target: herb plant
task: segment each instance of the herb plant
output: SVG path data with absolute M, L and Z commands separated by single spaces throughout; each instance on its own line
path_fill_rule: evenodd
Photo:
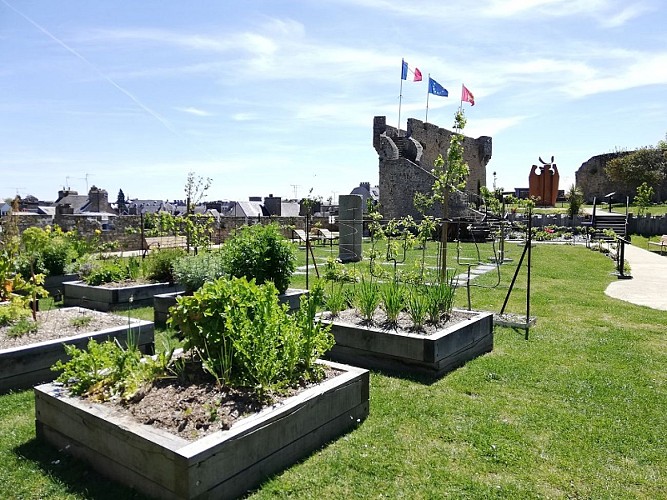
M 289 315 L 286 306 L 279 305 L 277 288 L 271 282 L 260 285 L 242 278 L 222 278 L 206 283 L 190 296 L 182 296 L 177 299 L 177 305 L 172 308 L 168 324 L 181 330 L 184 337 L 184 349 L 189 350 L 201 359 L 203 367 L 222 384 L 250 386 L 262 394 L 269 390 L 281 389 L 295 383 L 303 378 L 316 378 L 319 374 L 313 362 L 333 345 L 333 340 L 328 328 L 314 321 L 316 311 L 323 301 L 323 291 L 317 287 L 306 297 L 302 298 L 301 308 L 295 315 Z
M 363 277 L 361 281 L 355 290 L 354 305 L 364 321 L 372 322 L 374 314 L 380 303 L 381 298 L 378 286 L 374 281 L 366 281 Z
M 389 324 L 396 324 L 400 313 L 403 309 L 405 301 L 404 289 L 399 283 L 387 283 L 380 288 L 381 306 L 385 313 Z
M 406 308 L 409 316 L 413 324 L 413 329 L 421 330 L 428 316 L 429 308 L 429 301 L 427 296 L 417 287 L 414 287 L 408 295 L 406 303 Z

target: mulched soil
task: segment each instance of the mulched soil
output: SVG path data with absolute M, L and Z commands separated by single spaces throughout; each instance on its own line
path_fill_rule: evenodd
M 420 328 L 415 328 L 413 323 L 409 316 L 406 312 L 400 312 L 396 324 L 388 323 L 384 312 L 378 307 L 373 316 L 373 321 L 369 323 L 360 316 L 355 309 L 347 309 L 339 313 L 334 319 L 329 311 L 322 314 L 322 319 L 355 326 L 376 328 L 393 333 L 404 334 L 408 333 L 415 334 L 430 335 L 459 322 L 469 318 L 476 313 L 472 312 L 458 311 L 454 310 L 448 318 L 444 318 L 436 324 L 427 322 Z
M 128 324 L 128 318 L 107 313 L 77 307 L 52 309 L 48 311 L 37 311 L 37 318 L 38 328 L 36 332 L 23 335 L 19 337 L 9 337 L 10 326 L 0 327 L 0 349 L 5 349 L 28 345 L 56 339 L 69 337 L 80 334 Z M 73 326 L 83 317 L 91 318 L 89 324 L 82 326 Z
M 140 423 L 157 427 L 189 441 L 193 441 L 220 430 L 227 430 L 238 420 L 272 406 L 315 385 L 314 383 L 304 383 L 280 393 L 267 394 L 261 400 L 253 390 L 246 388 L 233 388 L 217 385 L 211 376 L 203 372 L 199 363 L 189 363 L 185 372 L 179 379 L 175 378 L 159 379 L 141 390 L 129 401 L 109 401 L 102 404 L 110 405 L 120 414 L 130 416 Z M 326 368 L 324 380 L 334 377 L 340 373 L 337 369 Z

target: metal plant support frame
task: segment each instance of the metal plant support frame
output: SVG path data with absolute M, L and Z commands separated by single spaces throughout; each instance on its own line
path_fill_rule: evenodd
M 526 301 L 526 309 L 525 324 L 515 327 L 523 328 L 525 332 L 525 339 L 528 340 L 529 336 L 529 330 L 531 322 L 530 313 L 530 298 L 531 276 L 532 230 L 532 209 L 528 214 L 527 234 L 526 243 L 516 269 L 500 312 L 500 316 L 503 315 L 518 275 L 520 271 L 525 256 L 528 255 L 527 264 L 527 278 Z

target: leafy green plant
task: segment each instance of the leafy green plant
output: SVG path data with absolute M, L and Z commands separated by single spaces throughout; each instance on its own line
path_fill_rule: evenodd
M 22 319 L 30 316 L 30 311 L 26 305 L 25 297 L 13 295 L 8 302 L 0 306 L 0 326 L 6 326 L 14 323 Z
M 372 322 L 374 314 L 380 303 L 381 298 L 378 286 L 375 282 L 366 280 L 362 278 L 361 282 L 356 286 L 353 302 L 355 308 L 363 319 L 368 322 Z
M 191 293 L 198 289 L 207 281 L 212 281 L 217 279 L 225 274 L 220 253 L 216 252 L 202 252 L 196 255 L 186 255 L 174 261 L 172 267 L 175 282 L 183 286 L 187 293 Z
M 72 345 L 63 345 L 70 360 L 66 362 L 59 360 L 51 369 L 55 371 L 62 371 L 57 380 L 65 384 L 74 395 L 86 395 L 102 401 L 115 397 L 130 399 L 142 385 L 155 376 L 155 365 L 149 361 L 141 362 L 141 352 L 135 347 L 122 348 L 117 342 L 109 341 L 99 343 L 92 338 L 88 343 L 86 349 L 80 349 Z
M 77 329 L 82 328 L 87 326 L 91 323 L 93 318 L 90 316 L 81 315 L 74 318 L 70 319 L 69 324 Z
M 244 227 L 224 244 L 222 248 L 222 256 L 224 268 L 227 274 L 234 277 L 245 277 L 249 280 L 254 278 L 257 284 L 272 282 L 281 293 L 285 292 L 289 284 L 291 276 L 296 267 L 294 246 L 283 237 L 277 224 L 258 225 Z
M 352 267 L 348 267 L 343 264 L 336 258 L 329 256 L 326 261 L 324 267 L 323 278 L 328 281 L 340 283 L 355 283 L 358 279 L 358 272 Z
M 87 285 L 96 286 L 106 283 L 119 282 L 129 279 L 130 275 L 128 271 L 128 267 L 122 264 L 118 258 L 106 261 L 96 261 L 89 267 L 82 266 L 79 271 L 82 279 Z
M 173 266 L 174 262 L 186 255 L 184 250 L 179 248 L 169 248 L 159 250 L 155 252 L 151 252 L 146 259 L 146 277 L 150 280 L 158 282 L 165 282 L 174 283 L 176 280 L 174 275 Z
M 168 324 L 181 330 L 184 337 L 184 348 L 196 354 L 202 361 L 202 366 L 222 384 L 243 385 L 253 387 L 261 394 L 271 389 L 280 389 L 295 383 L 302 378 L 317 377 L 314 361 L 318 356 L 331 347 L 333 340 L 328 328 L 314 321 L 315 313 L 321 303 L 324 293 L 318 287 L 302 300 L 301 308 L 295 315 L 289 315 L 286 306 L 279 305 L 277 288 L 271 283 L 260 285 L 242 278 L 221 278 L 207 283 L 190 296 L 182 296 L 177 299 L 177 305 L 172 308 Z
M 397 283 L 387 283 L 380 288 L 381 307 L 386 314 L 387 322 L 390 324 L 396 324 L 399 314 L 403 310 L 405 302 L 405 296 L 403 287 Z
M 38 330 L 38 326 L 37 322 L 31 320 L 27 317 L 22 317 L 12 324 L 8 331 L 8 336 L 13 337 L 20 337 L 26 334 L 35 332 Z

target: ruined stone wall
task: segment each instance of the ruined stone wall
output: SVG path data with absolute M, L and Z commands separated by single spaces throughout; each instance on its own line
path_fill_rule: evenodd
M 379 156 L 379 181 L 381 212 L 388 219 L 411 215 L 416 218 L 420 217 L 413 204 L 414 192 L 431 193 L 433 180 L 431 172 L 435 160 L 441 153 L 445 158 L 453 132 L 416 119 L 408 119 L 407 132 L 401 133 L 406 137 L 400 137 L 397 129 L 386 125 L 386 117 L 379 116 L 374 118 L 373 137 L 373 144 Z M 471 170 L 464 190 L 474 193 L 478 193 L 480 186 L 486 186 L 486 167 L 492 155 L 492 138 L 484 136 L 477 139 L 464 137 L 464 158 Z M 433 216 L 442 214 L 441 208 L 436 206 L 430 212 Z
M 453 132 L 430 123 L 425 123 L 416 119 L 408 119 L 407 130 L 408 136 L 418 141 L 423 149 L 421 166 L 430 172 L 436 159 L 440 153 L 445 158 Z M 467 180 L 465 190 L 477 194 L 480 186 L 486 186 L 486 166 L 492 157 L 492 137 L 483 136 L 475 139 L 466 136 L 464 140 L 464 159 L 470 169 L 470 174 Z
M 606 195 L 615 191 L 619 199 L 628 196 L 634 196 L 634 192 L 630 192 L 608 178 L 605 172 L 605 166 L 611 160 L 628 154 L 628 152 L 620 152 L 616 153 L 611 153 L 594 156 L 582 164 L 575 174 L 576 184 L 583 192 L 586 203 L 591 203 L 596 196 L 599 201 L 605 201 L 601 199 Z

